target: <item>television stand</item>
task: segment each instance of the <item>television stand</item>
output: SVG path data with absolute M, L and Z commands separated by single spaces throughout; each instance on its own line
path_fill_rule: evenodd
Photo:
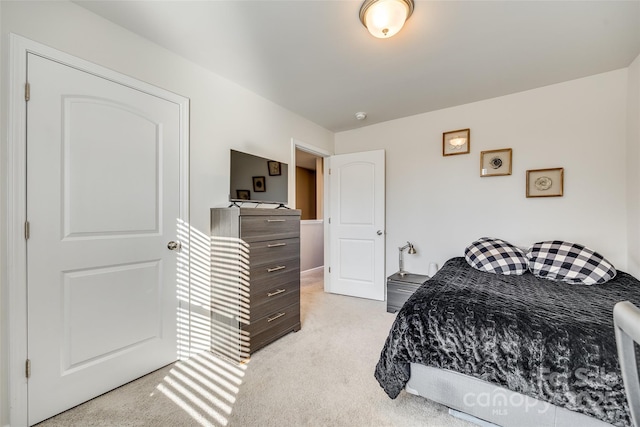
M 282 203 L 281 203 L 274 209 L 281 209 L 279 208 L 288 209 L 292 209 L 288 207 Z

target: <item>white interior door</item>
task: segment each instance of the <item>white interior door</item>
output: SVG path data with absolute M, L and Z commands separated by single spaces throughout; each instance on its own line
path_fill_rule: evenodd
M 28 356 L 31 362 L 31 374 L 28 384 L 29 425 L 36 423 L 176 360 L 176 253 L 168 250 L 167 243 L 176 239 L 176 222 L 179 215 L 179 131 L 179 105 L 81 70 L 29 53 L 27 59 L 31 98 L 27 104 L 27 216 L 30 225 L 30 237 L 27 243 Z
M 329 292 L 378 300 L 385 300 L 385 150 L 374 151 L 331 156 L 329 182 L 330 190 L 330 221 L 329 230 L 330 257 Z

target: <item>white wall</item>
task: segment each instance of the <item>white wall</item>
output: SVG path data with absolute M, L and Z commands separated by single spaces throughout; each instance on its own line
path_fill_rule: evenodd
M 627 268 L 625 143 L 627 70 L 624 69 L 538 89 L 387 122 L 336 134 L 336 154 L 385 148 L 387 165 L 386 189 L 387 273 L 397 270 L 397 248 L 408 240 L 415 244 L 418 254 L 405 257 L 405 269 L 417 273 L 427 273 L 429 262 L 436 261 L 440 266 L 449 258 L 463 255 L 464 247 L 480 236 L 496 236 L 523 246 L 545 239 L 562 239 L 581 243 L 599 252 L 621 269 Z M 565 197 L 527 199 L 525 195 L 526 169 L 561 167 L 565 168 Z M 501 148 L 513 148 L 513 174 L 505 177 L 479 177 L 480 151 Z M 442 157 L 442 133 L 462 128 L 471 128 L 471 154 Z
M 191 116 L 191 224 L 201 231 L 209 231 L 208 208 L 225 204 L 228 197 L 229 149 L 233 148 L 290 164 L 290 146 L 292 136 L 326 150 L 333 151 L 333 134 L 328 131 L 253 93 L 107 21 L 76 5 L 65 1 L 28 2 L 2 2 L 4 37 L 10 31 L 190 98 Z
M 640 278 L 640 56 L 638 56 L 628 69 L 627 116 L 627 197 L 628 207 L 627 211 L 628 217 L 628 272 Z
M 8 33 L 12 32 L 190 98 L 191 119 L 190 124 L 190 192 L 191 225 L 197 231 L 209 234 L 209 207 L 226 206 L 229 187 L 229 152 L 230 148 L 290 163 L 291 139 L 295 138 L 329 152 L 333 152 L 333 134 L 326 130 L 261 97 L 119 27 L 72 3 L 64 1 L 26 2 L 0 2 L 2 51 L 0 57 L 5 68 L 8 60 Z M 8 423 L 7 372 L 6 310 L 4 305 L 0 321 L 3 326 L 0 345 L 0 377 L 2 385 L 0 389 L 0 426 Z M 1 150 L 4 162 L 7 122 L 6 101 L 3 95 L 0 122 L 2 131 Z M 7 283 L 3 280 L 0 287 L 0 300 L 4 302 Z M 7 74 L 2 70 L 2 89 L 6 88 Z M 6 241 L 4 229 L 0 241 Z M 6 185 L 3 177 L 2 188 Z
M 324 220 L 303 220 L 300 226 L 300 270 L 305 271 L 320 267 L 324 265 Z

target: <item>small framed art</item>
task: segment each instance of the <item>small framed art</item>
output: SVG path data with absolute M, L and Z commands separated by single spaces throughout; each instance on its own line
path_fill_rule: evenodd
M 461 154 L 468 154 L 470 151 L 470 129 L 462 129 L 460 130 L 452 131 L 443 133 L 443 156 L 447 156 Z
M 281 175 L 281 166 L 280 162 L 276 161 L 268 161 L 268 167 L 269 175 L 272 176 L 277 176 Z
M 236 190 L 236 198 L 242 200 L 250 200 L 250 190 Z
M 510 147 L 505 149 L 491 150 L 481 152 L 480 161 L 480 177 L 512 175 L 512 150 Z
M 537 197 L 559 197 L 563 196 L 563 190 L 564 168 L 551 168 L 547 169 L 526 170 L 526 198 Z
M 253 182 L 253 191 L 256 192 L 265 192 L 266 190 L 265 177 L 263 176 L 254 176 L 253 178 L 252 176 Z

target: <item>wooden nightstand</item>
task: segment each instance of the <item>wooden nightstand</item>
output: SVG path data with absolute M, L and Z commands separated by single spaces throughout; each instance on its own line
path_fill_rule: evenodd
M 387 312 L 394 313 L 398 311 L 412 294 L 423 284 L 431 278 L 426 275 L 422 275 L 407 273 L 402 277 L 398 272 L 387 278 Z

